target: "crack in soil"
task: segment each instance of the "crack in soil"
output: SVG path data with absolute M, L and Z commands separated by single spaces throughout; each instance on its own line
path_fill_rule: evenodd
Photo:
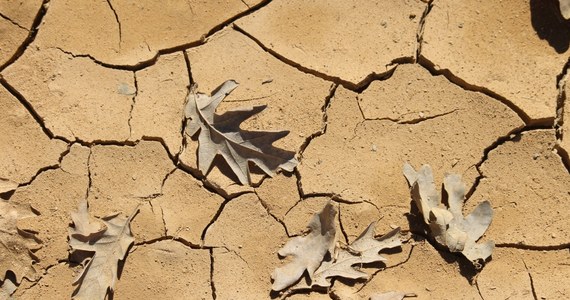
M 200 237 L 201 239 L 202 244 L 206 243 L 205 242 L 205 239 L 208 229 L 217 221 L 225 207 L 230 201 L 231 200 L 225 200 L 220 206 L 210 222 L 208 223 L 202 232 Z
M 12 86 L 0 75 L 0 84 L 13 96 L 17 99 L 33 118 L 40 127 L 45 134 L 51 139 L 57 139 L 65 142 L 69 144 L 72 142 L 63 137 L 55 135 L 46 125 L 44 119 L 40 115 L 33 107 L 33 106 L 30 102 L 26 100 L 24 96 Z
M 538 300 L 538 298 L 536 292 L 532 275 L 524 259 L 525 258 L 521 258 L 522 261 L 524 265 L 529 278 L 530 282 L 531 289 L 534 300 Z
M 132 136 L 132 124 L 131 124 L 133 112 L 134 108 L 136 104 L 136 98 L 138 95 L 139 88 L 138 87 L 138 83 L 137 79 L 136 72 L 133 71 L 133 80 L 135 88 L 135 92 L 133 96 L 132 97 L 132 101 L 131 106 L 129 112 L 129 117 L 127 123 L 128 123 L 129 131 L 129 135 L 127 139 L 128 140 L 130 140 Z
M 256 195 L 259 200 L 261 204 L 269 215 L 277 222 L 281 224 L 286 234 L 289 238 L 291 237 L 289 234 L 288 230 L 285 223 L 280 219 L 278 217 L 271 213 L 269 208 L 267 204 L 257 192 L 257 190 L 254 190 L 255 195 Z
M 405 114 L 396 119 L 387 117 L 379 118 L 365 118 L 364 113 L 360 105 L 360 101 L 356 98 L 358 108 L 359 108 L 363 120 L 362 120 L 355 124 L 355 126 L 353 129 L 353 135 L 346 141 L 350 142 L 354 140 L 354 139 L 358 137 L 358 130 L 364 123 L 374 121 L 388 121 L 394 123 L 398 125 L 413 125 L 421 123 L 425 121 L 428 121 L 449 115 L 464 109 L 453 109 L 453 110 L 430 116 L 422 117 L 409 120 L 401 120 L 402 116 L 406 115 L 411 113 Z
M 421 55 L 421 49 L 423 42 L 423 36 L 425 24 L 427 17 L 431 11 L 431 10 L 433 6 L 433 0 L 430 0 L 427 4 L 425 9 L 420 19 L 418 29 L 416 35 L 417 42 L 416 47 L 416 51 L 415 62 L 419 61 L 418 60 Z
M 395 67 L 388 69 L 384 72 L 380 73 L 373 72 L 357 83 L 354 83 L 343 79 L 337 76 L 329 75 L 316 70 L 311 69 L 300 64 L 290 59 L 289 59 L 264 45 L 261 41 L 250 34 L 245 30 L 234 23 L 232 28 L 252 40 L 267 53 L 284 63 L 302 72 L 342 86 L 352 91 L 360 92 L 366 89 L 370 84 L 372 82 L 376 80 L 384 80 L 390 77 L 395 69 Z M 414 63 L 414 57 L 400 57 L 392 60 L 392 63 L 388 64 L 387 67 L 403 63 Z
M 551 125 L 555 118 L 550 117 L 539 119 L 532 119 L 519 107 L 505 97 L 487 88 L 468 83 L 454 74 L 448 69 L 443 69 L 437 70 L 434 63 L 421 54 L 418 59 L 418 63 L 425 68 L 434 76 L 442 75 L 452 83 L 460 87 L 465 90 L 479 92 L 501 102 L 517 114 L 524 122 L 526 124 L 530 126 L 542 126 Z
M 22 56 L 25 51 L 30 44 L 35 40 L 36 36 L 43 19 L 46 14 L 49 7 L 50 0 L 43 0 L 42 4 L 39 10 L 34 19 L 28 35 L 26 39 L 23 42 L 18 48 L 12 57 L 2 65 L 0 65 L 0 73 L 9 66 Z
M 321 107 L 322 115 L 322 125 L 320 130 L 313 133 L 307 137 L 297 152 L 299 158 L 299 162 L 301 162 L 303 153 L 313 140 L 320 136 L 324 135 L 326 133 L 328 122 L 328 110 L 330 107 L 333 98 L 335 94 L 339 84 L 332 84 L 329 89 L 329 95 L 326 96 L 323 106 Z
M 112 11 L 115 17 L 116 22 L 118 26 L 119 41 L 118 45 L 119 53 L 121 49 L 122 37 L 122 29 L 120 21 L 117 13 L 112 4 L 111 0 L 105 0 Z
M 475 281 L 475 286 L 479 295 L 482 300 L 485 300 L 482 294 L 479 286 L 477 281 Z
M 214 300 L 217 299 L 216 290 L 214 279 L 214 265 L 215 261 L 214 260 L 213 249 L 209 249 L 210 259 L 210 287 L 211 285 L 212 296 Z
M 72 144 L 67 144 L 67 149 L 60 153 L 60 156 L 57 164 L 46 166 L 39 168 L 37 172 L 33 175 L 29 181 L 22 183 L 19 184 L 17 188 L 25 187 L 30 185 L 34 182 L 36 178 L 45 172 L 49 171 L 50 170 L 56 170 L 61 168 L 61 163 L 65 156 L 70 153 L 71 148 Z M 62 169 L 65 173 L 66 171 Z
M 196 47 L 203 45 L 208 42 L 208 38 L 230 25 L 237 20 L 253 13 L 262 8 L 271 2 L 271 0 L 266 0 L 257 4 L 242 12 L 235 15 L 213 27 L 198 40 L 171 47 L 160 49 L 155 52 L 157 52 L 155 56 L 147 60 L 141 61 L 132 65 L 123 65 L 106 63 L 97 59 L 89 54 L 74 54 L 68 51 L 58 48 L 58 49 L 75 57 L 85 57 L 90 59 L 97 64 L 104 67 L 118 70 L 139 71 L 155 64 L 159 57 L 163 55 L 166 55 Z M 113 8 L 118 25 L 120 25 L 118 16 Z M 111 8 L 110 0 L 106 0 Z M 0 67 L 0 72 L 2 71 L 4 67 Z M 122 34 L 120 32 L 120 37 L 121 39 Z M 51 0 L 46 0 L 44 1 L 48 2 Z M 11 64 L 14 61 L 10 61 Z
M 339 205 L 338 210 L 338 217 L 339 225 L 342 235 L 344 238 L 344 242 L 347 246 L 349 244 L 349 240 L 348 235 L 344 228 L 342 221 L 342 216 L 341 218 L 342 211 L 342 207 L 343 206 Z
M 193 78 L 190 60 L 188 55 L 186 51 L 182 51 L 183 56 L 185 61 L 185 64 L 187 69 L 189 82 L 188 88 L 190 92 L 193 89 L 191 88 L 195 83 L 195 82 Z M 184 104 L 186 105 L 187 100 Z
M 469 189 L 465 195 L 465 204 L 475 192 L 480 183 L 482 179 L 486 177 L 481 170 L 481 166 L 488 160 L 490 152 L 498 148 L 507 142 L 511 141 L 515 139 L 523 133 L 535 130 L 550 129 L 552 128 L 550 126 L 540 125 L 529 125 L 516 128 L 513 129 L 505 135 L 499 137 L 489 146 L 483 150 L 483 154 L 480 161 L 474 165 L 476 169 L 479 174 L 475 179 L 473 185 Z
M 527 245 L 520 243 L 499 243 L 495 244 L 495 247 L 500 248 L 508 248 L 524 250 L 537 251 L 557 251 L 561 250 L 570 249 L 570 241 L 569 243 L 565 243 L 557 245 Z
M 7 16 L 0 12 L 0 18 L 2 18 L 16 26 L 20 28 L 21 29 L 25 30 L 29 32 L 29 29 L 21 25 Z
M 190 242 L 184 239 L 174 236 L 168 235 L 167 235 L 153 239 L 137 242 L 139 243 L 134 243 L 134 246 L 139 246 L 148 245 L 163 241 L 172 241 L 180 243 L 186 247 L 187 247 L 194 250 L 205 250 L 213 248 L 214 247 L 205 247 L 202 245 L 197 245 Z

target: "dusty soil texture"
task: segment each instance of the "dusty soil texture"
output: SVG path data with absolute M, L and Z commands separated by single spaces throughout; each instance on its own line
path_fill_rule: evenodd
M 70 299 L 82 267 L 70 250 L 68 233 L 79 203 L 87 200 L 92 218 L 136 214 L 131 223 L 134 242 L 121 264 L 112 299 L 369 299 L 371 295 L 389 291 L 415 293 L 419 299 L 570 299 L 570 100 L 570 21 L 562 20 L 557 1 L 403 0 L 350 1 L 252 0 L 200 1 L 94 0 L 0 0 L 0 243 L 0 299 Z M 264 111 L 241 124 L 241 129 L 258 131 L 287 130 L 291 132 L 273 145 L 296 153 L 299 164 L 293 173 L 282 172 L 271 178 L 253 168 L 252 186 L 242 186 L 223 159 L 216 159 L 213 168 L 205 174 L 197 166 L 198 140 L 184 134 L 186 100 L 191 90 L 209 94 L 229 78 L 240 84 L 219 106 L 218 114 L 244 106 L 268 105 Z M 387 262 L 361 267 L 370 277 L 365 280 L 334 280 L 331 289 L 271 292 L 271 272 L 287 262 L 276 253 L 291 237 L 304 234 L 310 218 L 331 200 L 335 207 L 338 245 L 352 243 L 371 222 L 377 221 L 377 236 L 401 226 L 402 248 L 384 253 Z M 467 189 L 466 214 L 486 199 L 494 209 L 493 223 L 481 239 L 496 241 L 492 258 L 481 269 L 435 243 L 413 203 L 401 168 L 406 161 L 416 167 L 430 163 L 438 187 L 446 173 L 461 174 Z

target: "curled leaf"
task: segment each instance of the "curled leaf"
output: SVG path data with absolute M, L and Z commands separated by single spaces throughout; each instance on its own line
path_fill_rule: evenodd
M 298 281 L 306 270 L 308 271 L 310 278 L 320 265 L 326 254 L 333 252 L 336 232 L 335 221 L 336 211 L 330 201 L 319 213 L 314 214 L 308 226 L 310 232 L 305 236 L 301 236 L 295 237 L 286 243 L 279 251 L 279 255 L 284 257 L 291 256 L 292 260 L 283 267 L 276 268 L 271 276 L 274 281 L 271 289 L 275 291 L 280 291 L 292 285 Z
M 405 164 L 403 170 L 410 186 L 413 200 L 417 205 L 423 215 L 425 223 L 429 225 L 431 234 L 439 244 L 446 246 L 452 252 L 460 252 L 471 261 L 475 263 L 480 260 L 484 261 L 490 257 L 494 248 L 494 242 L 490 241 L 478 244 L 477 241 L 484 233 L 491 224 L 493 213 L 492 207 L 488 201 L 481 202 L 467 217 L 463 216 L 462 210 L 465 198 L 465 187 L 461 180 L 461 176 L 454 174 L 447 174 L 444 178 L 444 189 L 447 195 L 447 207 L 443 207 L 440 197 L 435 185 L 430 165 L 423 165 L 417 173 L 410 164 Z
M 199 143 L 198 154 L 198 168 L 202 173 L 207 174 L 216 156 L 221 155 L 238 178 L 241 184 L 251 184 L 249 162 L 253 163 L 270 176 L 274 176 L 276 171 L 280 169 L 291 172 L 298 163 L 294 156 L 294 152 L 283 150 L 273 147 L 272 143 L 286 136 L 290 132 L 286 131 L 269 132 L 247 131 L 239 129 L 240 124 L 252 116 L 264 110 L 266 106 L 256 106 L 243 108 L 227 112 L 222 115 L 216 115 L 215 110 L 224 98 L 237 87 L 238 83 L 232 80 L 227 80 L 210 96 L 199 93 L 190 93 L 185 110 L 185 115 L 187 119 L 186 134 L 192 137 L 199 132 L 198 139 Z
M 73 251 L 86 251 L 93 254 L 73 284 L 78 286 L 73 295 L 73 299 L 105 299 L 108 290 L 113 291 L 114 286 L 118 278 L 118 261 L 124 259 L 128 249 L 134 240 L 130 230 L 130 223 L 138 208 L 128 217 L 124 217 L 119 215 L 115 215 L 101 219 L 104 227 L 97 226 L 90 222 L 87 210 L 87 203 L 84 201 L 79 204 L 78 211 L 72 214 L 75 227 L 70 230 L 70 238 L 69 243 Z

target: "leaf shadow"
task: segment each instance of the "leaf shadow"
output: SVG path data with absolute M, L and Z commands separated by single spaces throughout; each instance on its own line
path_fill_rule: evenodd
M 218 154 L 214 159 L 208 170 L 204 173 L 197 169 L 196 171 L 199 175 L 201 177 L 207 180 L 209 175 L 215 167 L 225 176 L 238 185 L 241 185 L 239 179 L 226 161 L 222 156 L 223 155 Z M 252 181 L 252 186 L 255 186 L 257 182 L 261 182 L 267 176 L 258 166 L 251 162 L 248 162 L 250 174 Z M 198 143 L 198 136 L 190 137 L 194 142 Z M 199 148 L 196 148 L 195 154 L 196 156 L 196 161 L 198 161 L 198 156 Z
M 562 17 L 557 0 L 530 0 L 531 23 L 539 38 L 547 41 L 552 48 L 559 54 L 566 52 L 570 46 L 570 20 L 566 20 Z
M 0 199 L 7 200 L 9 200 L 15 192 L 17 190 L 10 190 L 12 191 L 3 192 L 5 193 L 0 193 Z

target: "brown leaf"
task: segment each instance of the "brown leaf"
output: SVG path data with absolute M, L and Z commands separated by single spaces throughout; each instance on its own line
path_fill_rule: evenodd
M 132 219 L 136 214 L 138 208 L 128 217 L 114 215 L 100 220 L 106 226 L 102 229 L 90 222 L 86 202 L 81 202 L 77 212 L 71 214 L 76 228 L 70 229 L 70 238 L 69 242 L 73 251 L 87 251 L 93 253 L 92 257 L 86 264 L 83 270 L 74 283 L 78 286 L 73 295 L 73 299 L 105 299 L 108 290 L 112 291 L 117 280 L 118 276 L 117 272 L 119 260 L 123 260 L 130 245 L 134 242 L 134 238 L 131 233 L 130 228 L 130 223 Z
M 35 279 L 36 271 L 32 264 L 36 259 L 31 250 L 36 250 L 40 248 L 39 240 L 31 233 L 24 231 L 18 229 L 17 220 L 35 216 L 29 206 L 13 203 L 4 200 L 0 200 L 0 275 L 1 273 L 0 281 L 4 281 L 6 272 L 11 271 L 16 275 L 16 283 L 20 283 L 23 277 Z
M 249 162 L 252 162 L 267 174 L 273 177 L 276 171 L 280 169 L 291 172 L 298 163 L 294 156 L 294 152 L 278 149 L 272 146 L 273 142 L 287 135 L 289 131 L 269 132 L 245 131 L 239 129 L 240 124 L 250 117 L 262 111 L 267 106 L 260 106 L 248 107 L 227 112 L 222 115 L 215 115 L 216 108 L 226 96 L 237 87 L 238 83 L 232 80 L 227 80 L 210 96 L 199 93 L 190 93 L 185 110 L 185 115 L 187 119 L 186 134 L 192 137 L 199 131 L 198 139 L 199 143 L 198 154 L 198 168 L 202 173 L 207 174 L 216 156 L 221 155 L 244 186 L 251 183 L 249 168 Z

